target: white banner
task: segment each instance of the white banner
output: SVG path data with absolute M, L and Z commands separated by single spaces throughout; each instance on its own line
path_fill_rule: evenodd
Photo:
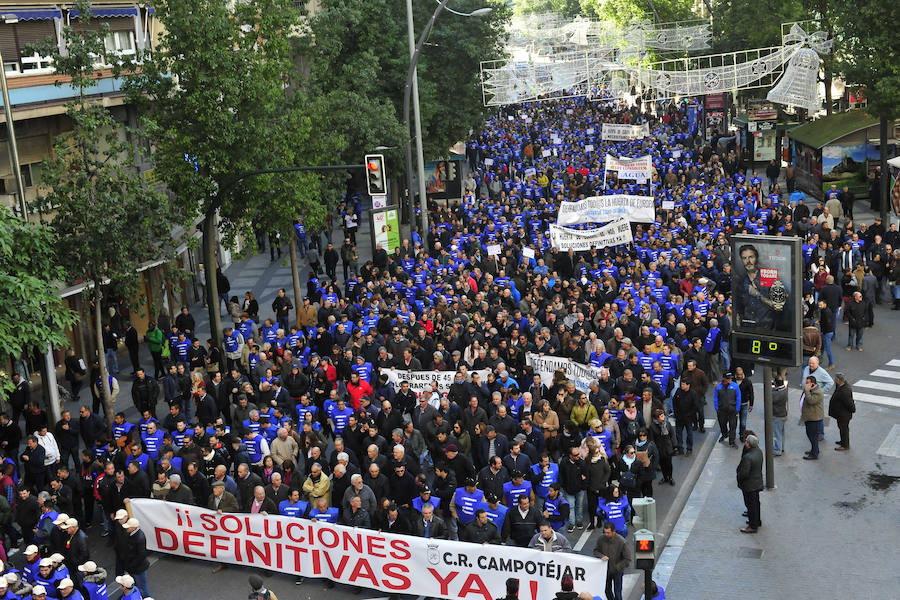
M 573 230 L 553 224 L 549 225 L 551 243 L 553 247 L 563 251 L 573 250 L 578 251 L 584 251 L 593 248 L 600 249 L 634 242 L 629 222 L 623 218 L 602 227 L 588 230 Z
M 378 591 L 385 595 L 405 594 L 454 599 L 490 600 L 504 595 L 506 578 L 519 578 L 522 600 L 552 600 L 560 587 L 560 579 L 567 574 L 574 578 L 575 590 L 602 596 L 606 578 L 606 563 L 591 557 L 573 553 L 553 553 L 507 546 L 484 545 L 385 533 L 275 515 L 221 514 L 198 507 L 149 499 L 135 499 L 129 503 L 146 537 L 148 549 L 180 556 L 287 573 L 297 576 L 321 578 Z
M 585 223 L 605 223 L 624 218 L 630 222 L 651 223 L 655 220 L 654 200 L 652 196 L 643 196 L 620 194 L 601 196 L 592 196 L 576 202 L 563 201 L 558 212 L 557 225 L 573 225 Z
M 638 125 L 604 123 L 602 126 L 602 139 L 610 141 L 625 141 L 650 137 L 649 124 L 646 123 Z
M 642 157 L 630 158 L 617 158 L 606 154 L 605 171 L 616 171 L 619 179 L 637 179 L 642 178 L 649 181 L 652 177 L 652 157 L 648 155 Z
M 394 385 L 395 390 L 399 390 L 401 382 L 405 381 L 409 382 L 410 390 L 418 396 L 424 393 L 427 395 L 431 395 L 431 383 L 435 381 L 438 383 L 438 390 L 442 397 L 446 397 L 455 378 L 456 371 L 410 371 L 382 368 L 379 373 L 388 376 L 388 381 Z M 472 373 L 478 373 L 482 382 L 486 382 L 489 369 L 483 369 L 475 371 L 469 371 L 469 380 Z
M 546 355 L 542 356 L 529 352 L 526 356 L 526 363 L 533 368 L 534 373 L 541 376 L 542 384 L 549 387 L 553 385 L 553 377 L 556 371 L 560 369 L 564 370 L 567 378 L 575 383 L 576 389 L 585 392 L 589 392 L 589 386 L 591 381 L 599 379 L 601 374 L 600 368 L 589 365 L 577 363 L 566 358 Z

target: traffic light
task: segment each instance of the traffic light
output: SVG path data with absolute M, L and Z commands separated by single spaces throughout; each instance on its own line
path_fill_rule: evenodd
M 635 565 L 636 569 L 652 570 L 655 564 L 655 548 L 654 535 L 650 530 L 642 529 L 635 532 L 635 540 L 634 544 L 635 556 Z
M 387 180 L 384 168 L 384 155 L 376 154 L 365 155 L 367 189 L 370 196 L 383 195 L 387 195 Z

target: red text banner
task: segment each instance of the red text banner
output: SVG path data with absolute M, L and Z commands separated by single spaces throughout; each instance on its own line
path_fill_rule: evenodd
M 453 599 L 491 600 L 504 595 L 506 578 L 520 579 L 520 599 L 525 600 L 550 600 L 560 588 L 560 581 L 565 574 L 573 576 L 576 592 L 586 591 L 602 597 L 606 579 L 606 563 L 591 557 L 570 553 L 552 553 L 512 547 L 420 538 L 328 524 L 274 515 L 224 514 L 192 506 L 150 499 L 131 500 L 132 511 L 147 539 L 148 549 L 180 556 L 266 569 L 308 577 L 318 577 L 393 594 L 406 594 Z

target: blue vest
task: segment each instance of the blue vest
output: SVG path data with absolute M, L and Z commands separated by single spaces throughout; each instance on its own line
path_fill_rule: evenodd
M 347 425 L 348 425 L 349 419 L 354 413 L 353 409 L 349 407 L 344 407 L 346 408 L 342 411 L 336 408 L 332 411 L 331 416 L 333 422 L 335 434 L 340 434 Z
M 126 421 L 121 425 L 114 424 L 112 427 L 112 432 L 114 437 L 117 438 L 128 434 L 135 426 L 131 423 Z
M 298 423 L 302 425 L 305 420 L 305 413 L 312 413 L 314 421 L 318 410 L 317 406 L 311 404 L 307 406 L 301 405 L 303 404 L 298 404 L 296 408 Z
M 89 600 L 109 600 L 108 595 L 106 582 L 100 584 L 91 582 L 84 582 L 83 585 L 89 596 Z
M 150 456 L 154 460 L 158 459 L 159 450 L 162 448 L 164 435 L 162 431 L 156 430 L 158 431 L 154 434 L 143 433 L 141 437 L 145 446 L 146 454 Z
M 510 508 L 498 503 L 497 508 L 493 509 L 485 502 L 481 502 L 475 509 L 484 509 L 490 521 L 496 525 L 499 531 L 502 531 L 506 516 L 506 515 Z
M 259 433 L 261 426 L 259 421 L 254 422 L 249 419 L 247 419 L 242 422 L 244 429 L 248 429 L 256 433 Z
M 549 514 L 548 520 L 555 531 L 559 529 L 567 522 L 562 517 L 560 511 L 560 507 L 569 505 L 561 492 L 554 501 L 546 497 L 544 504 L 544 508 Z
M 309 517 L 311 519 L 315 519 L 318 521 L 334 524 L 336 524 L 338 520 L 338 516 L 339 512 L 337 508 L 330 507 L 323 513 L 318 511 L 318 509 L 310 512 Z
M 182 432 L 177 431 L 179 430 L 172 431 L 171 434 L 174 442 L 179 448 L 184 446 L 184 442 L 185 438 L 192 436 L 192 431 L 187 429 Z
M 626 522 L 630 509 L 627 495 L 623 495 L 618 499 L 607 502 L 602 497 L 599 501 L 596 514 L 601 515 L 606 514 L 606 519 L 613 523 L 617 531 L 622 531 L 627 529 L 627 524 Z
M 704 342 L 704 350 L 707 352 L 712 352 L 715 344 L 715 340 L 717 335 L 720 330 L 719 328 L 711 328 L 708 333 Z
M 139 457 L 130 456 L 126 462 L 126 466 L 133 462 L 137 462 L 140 466 L 141 470 L 147 472 L 147 466 L 149 462 L 150 458 L 147 454 L 142 453 Z
M 251 439 L 245 439 L 243 443 L 247 446 L 248 453 L 251 459 L 252 463 L 256 463 L 261 462 L 263 458 L 262 451 L 262 442 L 264 438 L 260 435 L 257 435 Z
M 278 511 L 280 515 L 295 518 L 299 518 L 304 517 L 309 507 L 309 503 L 301 500 L 293 504 L 288 500 L 284 500 L 279 503 Z
M 558 464 L 551 462 L 548 467 L 548 471 L 545 473 L 542 472 L 541 465 L 537 464 L 532 466 L 532 473 L 536 476 L 541 475 L 542 477 L 538 483 L 534 490 L 536 496 L 543 498 L 546 498 L 548 494 L 550 485 L 558 481 L 559 468 Z
M 464 486 L 456 489 L 454 496 L 454 503 L 457 507 L 457 515 L 460 523 L 466 524 L 473 520 L 479 503 L 484 499 L 484 492 L 476 488 L 475 493 L 469 494 Z
M 588 431 L 588 435 L 597 439 L 601 442 L 608 458 L 613 456 L 612 452 L 611 443 L 613 439 L 613 433 L 605 428 L 602 432 L 598 433 L 592 429 Z
M 507 482 L 503 484 L 503 493 L 506 505 L 510 507 L 516 504 L 520 495 L 524 495 L 530 498 L 532 490 L 532 485 L 530 481 L 523 479 L 523 482 L 517 486 L 511 481 Z
M 416 496 L 412 501 L 413 508 L 420 514 L 425 503 L 421 496 Z M 440 504 L 440 498 L 439 498 L 433 496 L 429 499 L 428 503 L 437 511 Z
M 226 352 L 232 353 L 237 352 L 239 344 L 238 335 L 235 331 L 232 334 L 224 338 L 224 345 Z

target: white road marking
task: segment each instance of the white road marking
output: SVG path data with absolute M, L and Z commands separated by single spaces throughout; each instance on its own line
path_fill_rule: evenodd
M 877 455 L 900 458 L 900 424 L 895 424 L 892 428 L 879 448 L 876 452 Z
M 593 532 L 585 529 L 580 536 L 573 548 L 575 552 L 580 552 L 587 542 Z
M 870 404 L 880 405 L 895 408 L 900 408 L 900 399 L 884 396 L 872 394 L 861 393 L 854 391 L 853 396 L 854 400 Z
M 875 381 L 865 380 L 859 380 L 852 386 L 855 388 L 860 388 L 860 387 L 892 392 L 900 393 L 900 384 L 893 384 Z
M 888 366 L 895 367 L 900 367 L 900 359 L 894 359 L 896 360 L 892 360 L 885 364 Z
M 895 371 L 880 369 L 878 369 L 869 374 L 870 376 L 894 379 L 900 379 L 900 371 Z

